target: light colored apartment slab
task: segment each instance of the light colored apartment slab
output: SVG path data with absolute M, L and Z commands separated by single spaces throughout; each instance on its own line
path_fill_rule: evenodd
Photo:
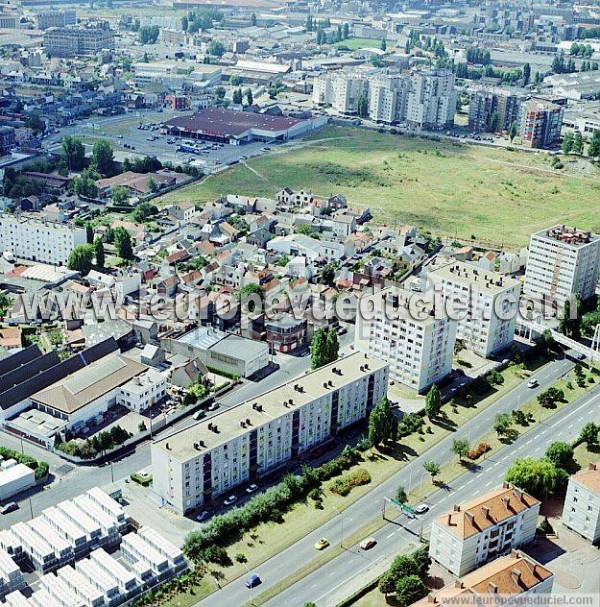
M 410 301 L 420 295 L 402 289 L 390 288 L 364 297 L 361 301 L 361 308 L 372 309 L 372 314 L 358 314 L 355 327 L 355 344 L 358 349 L 380 359 L 384 360 L 390 364 L 390 378 L 404 384 L 417 391 L 422 391 L 442 379 L 451 372 L 454 347 L 458 323 L 443 314 L 437 319 L 433 305 L 426 304 L 419 314 L 411 313 Z
M 455 505 L 452 510 L 434 520 L 431 531 L 429 553 L 431 558 L 455 575 L 462 576 L 492 560 L 530 542 L 535 536 L 537 520 L 541 505 L 540 501 L 517 488 L 505 483 L 502 487 L 479 496 L 461 505 Z
M 387 392 L 388 380 L 388 364 L 361 353 L 355 353 L 279 387 L 237 407 L 152 443 L 153 488 L 163 504 L 167 504 L 179 512 L 186 512 L 231 490 L 239 485 L 284 465 L 290 460 L 335 436 L 338 431 L 366 417 L 367 413 Z
M 570 478 L 567 489 L 562 516 L 562 523 L 594 544 L 600 540 L 600 462 L 588 465 L 588 468 L 577 473 Z

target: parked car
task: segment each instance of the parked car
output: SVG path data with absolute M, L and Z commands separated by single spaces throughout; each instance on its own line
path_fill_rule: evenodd
M 534 378 L 535 379 L 530 379 L 527 384 L 527 387 L 531 389 L 535 388 L 539 386 L 539 384 L 538 380 Z
M 329 541 L 324 538 L 320 538 L 315 544 L 315 549 L 318 550 L 322 550 L 328 547 L 329 545 Z
M 219 404 L 218 402 L 212 402 L 207 408 L 208 411 L 214 411 L 218 409 L 220 405 Z
M 429 509 L 429 505 L 423 503 L 416 506 L 415 511 L 418 514 L 422 514 L 426 513 Z
M 205 417 L 206 416 L 206 412 L 204 410 L 200 410 L 196 412 L 195 412 L 193 416 L 194 421 L 195 420 L 199 420 Z
M 204 521 L 205 520 L 210 516 L 210 512 L 205 510 L 196 516 L 196 520 L 200 522 Z
M 10 513 L 19 509 L 18 503 L 14 502 L 9 502 L 4 505 L 0 507 L 0 514 L 4 515 Z
M 231 496 L 230 496 L 226 499 L 223 502 L 225 506 L 229 506 L 233 504 L 237 501 L 237 497 L 233 495 Z
M 255 484 L 251 484 L 250 486 L 245 489 L 246 493 L 249 494 L 253 493 L 258 490 L 259 486 Z
M 251 577 L 246 580 L 245 584 L 247 588 L 253 588 L 261 584 L 262 582 L 260 578 L 257 574 L 253 574 Z
M 359 546 L 363 550 L 368 550 L 375 546 L 377 542 L 374 537 L 369 537 L 361 542 Z

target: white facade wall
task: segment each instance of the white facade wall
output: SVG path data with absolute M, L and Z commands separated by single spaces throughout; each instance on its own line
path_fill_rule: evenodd
M 584 300 L 590 298 L 595 294 L 600 260 L 600 237 L 592 235 L 590 243 L 579 245 L 566 243 L 547 236 L 547 231 L 532 234 L 530 242 L 529 253 L 526 269 L 524 288 L 525 292 L 541 297 L 548 295 L 556 298 L 561 304 L 570 296 L 579 293 Z
M 319 390 L 318 394 L 310 395 L 308 402 L 297 402 L 282 414 L 276 415 L 250 427 L 241 433 L 210 448 L 189 451 L 188 456 L 176 457 L 163 441 L 152 444 L 153 482 L 154 490 L 163 501 L 180 512 L 185 512 L 225 493 L 242 483 L 285 463 L 295 456 L 311 449 L 332 437 L 338 430 L 366 417 L 370 393 L 374 405 L 387 393 L 388 377 L 388 368 L 370 358 L 371 370 L 364 370 L 360 377 L 339 387 Z M 252 444 L 255 444 L 256 462 L 252 467 L 251 460 Z M 362 355 L 354 355 L 358 367 L 363 365 Z M 294 391 L 290 388 L 288 397 L 294 400 Z M 193 444 L 196 439 L 190 437 L 182 440 L 190 440 Z M 174 436 L 167 441 L 179 440 Z M 298 392 L 297 399 L 303 399 Z M 219 416 L 213 421 L 219 423 Z M 334 407 L 338 409 L 334 417 Z M 257 402 L 262 402 L 259 395 Z
M 600 493 L 581 483 L 575 477 L 571 477 L 568 484 L 562 516 L 562 523 L 568 527 L 593 543 L 600 541 Z
M 411 85 L 407 105 L 407 123 L 422 128 L 442 129 L 453 124 L 456 107 L 456 93 L 454 85 L 454 75 L 448 70 L 415 71 L 411 76 Z
M 0 220 L 0 252 L 10 251 L 17 257 L 49 264 L 61 266 L 66 265 L 70 252 L 78 245 L 87 243 L 86 232 L 84 228 L 79 228 L 66 224 L 60 224 L 34 219 L 24 219 L 9 215 L 1 215 Z

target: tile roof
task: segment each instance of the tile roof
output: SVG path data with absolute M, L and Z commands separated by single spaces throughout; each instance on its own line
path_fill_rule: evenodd
M 600 494 L 600 462 L 594 464 L 590 464 L 588 468 L 577 473 L 572 477 L 575 481 L 594 492 Z
M 475 498 L 461 505 L 456 505 L 453 510 L 437 518 L 436 523 L 444 527 L 456 535 L 464 539 L 477 534 L 503 521 L 539 504 L 539 500 L 516 488 L 505 483 L 502 487 Z

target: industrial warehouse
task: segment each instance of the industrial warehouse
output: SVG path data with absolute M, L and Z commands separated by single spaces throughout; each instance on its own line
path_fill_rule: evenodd
M 324 125 L 327 121 L 327 117 L 314 117 L 303 119 L 216 108 L 207 108 L 192 116 L 175 117 L 163 123 L 162 131 L 168 135 L 226 143 L 236 145 L 253 141 L 284 141 L 308 134 Z

